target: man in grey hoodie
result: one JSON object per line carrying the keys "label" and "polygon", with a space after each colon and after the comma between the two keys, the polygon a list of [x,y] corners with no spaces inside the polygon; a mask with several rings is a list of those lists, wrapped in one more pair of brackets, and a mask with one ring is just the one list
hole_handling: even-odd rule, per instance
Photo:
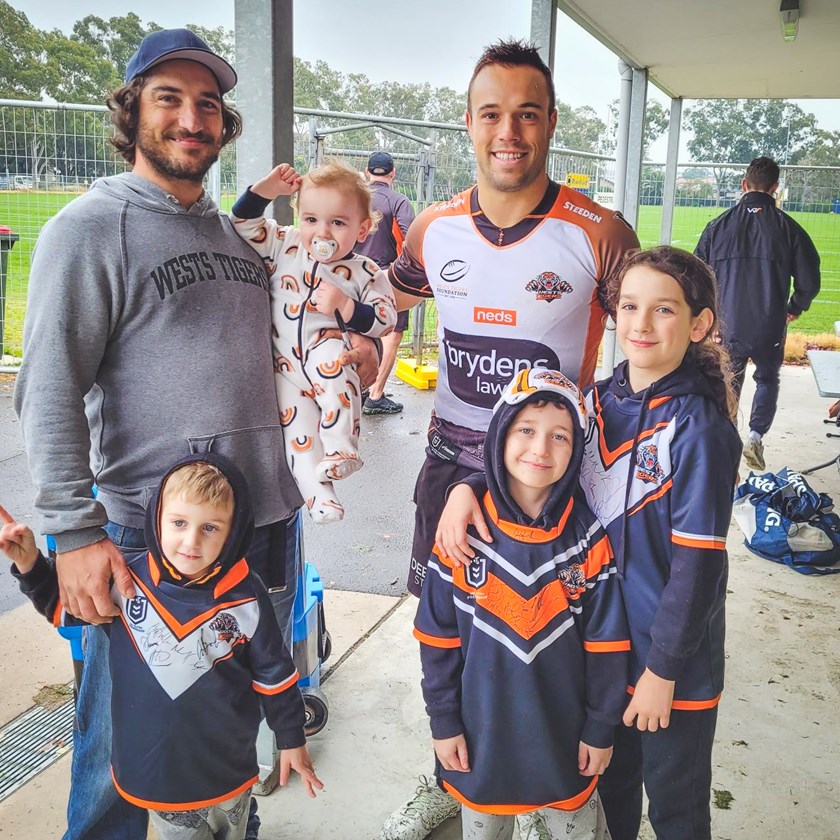
{"label": "man in grey hoodie", "polygon": [[[61,601],[68,611],[94,625],[111,621],[119,613],[110,595],[110,581],[125,597],[134,596],[122,553],[144,548],[144,509],[168,463],[187,454],[211,451],[228,456],[248,478],[258,529],[247,560],[269,586],[288,583],[274,600],[284,634],[290,642],[295,566],[294,542],[296,509],[303,503],[286,464],[274,388],[268,281],[261,261],[203,189],[201,181],[223,146],[241,133],[241,118],[221,97],[236,84],[235,70],[189,30],[165,30],[148,35],[127,65],[126,84],[110,96],[116,147],[134,171],[100,180],[45,225],[32,258],[22,366],[14,395],[33,479],[41,531],[55,536]],[[86,661],[79,697],[66,840],[146,840],[146,815],[118,797],[109,776],[110,731],[107,635],[93,625],[86,638]],[[356,351],[342,361],[367,361],[364,378],[375,378],[376,363]]]}

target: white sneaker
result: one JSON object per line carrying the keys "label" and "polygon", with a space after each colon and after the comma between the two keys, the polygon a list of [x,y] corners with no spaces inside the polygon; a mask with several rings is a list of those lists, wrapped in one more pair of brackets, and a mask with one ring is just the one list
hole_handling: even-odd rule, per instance
{"label": "white sneaker", "polygon": [[765,463],[763,442],[752,437],[748,437],[744,444],[743,451],[743,457],[746,463],[751,469],[759,471],[764,471],[766,467]]}
{"label": "white sneaker", "polygon": [[423,840],[444,821],[458,815],[460,811],[460,803],[438,787],[433,777],[420,776],[420,783],[413,798],[389,816],[381,829],[380,840]]}

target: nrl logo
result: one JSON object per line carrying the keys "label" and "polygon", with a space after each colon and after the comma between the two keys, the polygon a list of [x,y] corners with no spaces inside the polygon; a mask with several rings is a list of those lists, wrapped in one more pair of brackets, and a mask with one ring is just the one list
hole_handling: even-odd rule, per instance
{"label": "nrl logo", "polygon": [[148,603],[147,599],[143,595],[139,595],[127,602],[126,609],[126,614],[129,621],[133,624],[141,624],[146,618]]}
{"label": "nrl logo", "polygon": [[536,293],[536,300],[545,300],[549,302],[560,298],[565,294],[573,292],[573,288],[568,282],[564,280],[556,273],[550,271],[546,271],[541,273],[529,282],[525,287],[527,291]]}
{"label": "nrl logo", "polygon": [[636,477],[647,483],[659,483],[664,475],[664,473],[659,463],[656,445],[651,444],[638,447],[636,455],[636,467],[637,465]]}
{"label": "nrl logo", "polygon": [[485,558],[477,555],[465,569],[465,578],[467,583],[475,589],[483,587],[487,580],[487,562]]}

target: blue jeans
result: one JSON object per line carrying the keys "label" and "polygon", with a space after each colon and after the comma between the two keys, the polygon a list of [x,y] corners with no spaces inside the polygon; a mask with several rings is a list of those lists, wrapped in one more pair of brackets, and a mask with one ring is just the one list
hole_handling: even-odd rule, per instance
{"label": "blue jeans", "polygon": [[[109,667],[109,638],[101,626],[84,627],[83,638],[85,662],[77,703],[71,775],[71,787],[67,811],[68,829],[62,840],[147,840],[147,812],[128,803],[117,794],[110,773],[111,737],[111,679]],[[249,566],[269,585],[285,570],[286,590],[271,595],[286,643],[291,648],[297,561],[296,553],[298,518],[296,514],[288,520],[256,529],[248,557]],[[143,530],[108,523],[105,529],[111,539],[124,554],[134,554],[147,548]],[[255,837],[260,824],[253,806],[248,828],[249,836]],[[283,556],[285,562],[281,567],[271,559]]]}

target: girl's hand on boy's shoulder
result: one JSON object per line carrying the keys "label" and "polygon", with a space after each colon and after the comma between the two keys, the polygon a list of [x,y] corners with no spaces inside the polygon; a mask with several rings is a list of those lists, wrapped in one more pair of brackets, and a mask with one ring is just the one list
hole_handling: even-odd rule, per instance
{"label": "girl's hand on boy's shoulder", "polygon": [[255,182],[250,191],[266,199],[272,200],[281,195],[291,195],[299,190],[302,179],[293,167],[285,163],[277,166],[267,175]]}
{"label": "girl's hand on boy's shoulder", "polygon": [[578,764],[581,775],[588,776],[601,775],[607,768],[611,760],[613,752],[613,748],[596,748],[588,745],[581,741],[579,744],[579,749]]}
{"label": "girl's hand on boy's shoulder", "polygon": [[470,772],[467,746],[464,734],[445,739],[433,739],[434,750],[444,769],[459,772]]}
{"label": "girl's hand on boy's shoulder", "polygon": [[4,523],[0,529],[0,552],[4,553],[16,566],[19,572],[26,574],[33,568],[37,559],[38,551],[32,530],[24,524],[17,523],[4,508],[0,505],[0,522]]}
{"label": "girl's hand on boy's shoulder", "polygon": [[635,687],[633,696],[623,716],[623,721],[626,726],[635,726],[641,731],[647,731],[654,732],[669,725],[675,685],[674,681],[661,678],[646,668]]}
{"label": "girl's hand on boy's shoulder", "polygon": [[279,784],[284,787],[289,781],[291,770],[295,770],[300,776],[309,798],[316,798],[315,788],[322,791],[324,786],[316,774],[306,745],[296,748],[282,750],[280,754],[280,765]]}
{"label": "girl's hand on boy's shoulder", "polygon": [[475,495],[469,485],[459,483],[451,491],[438,523],[435,536],[435,542],[440,551],[457,566],[469,565],[476,554],[468,543],[467,530],[470,525],[474,527],[482,540],[489,544],[492,539]]}

